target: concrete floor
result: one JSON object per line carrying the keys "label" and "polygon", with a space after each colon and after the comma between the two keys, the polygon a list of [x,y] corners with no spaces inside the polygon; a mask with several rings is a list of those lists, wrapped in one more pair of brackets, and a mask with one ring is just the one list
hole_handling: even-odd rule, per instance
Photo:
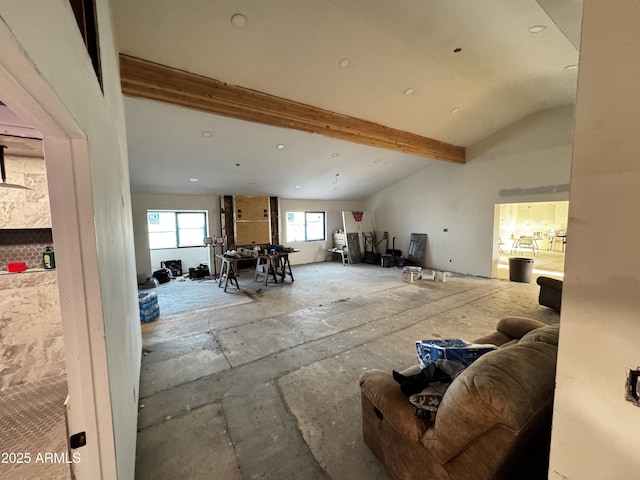
{"label": "concrete floor", "polygon": [[[338,261],[293,267],[295,282],[264,285],[253,281],[253,272],[240,272],[240,292],[230,288],[226,294],[212,281],[169,283],[158,287],[161,316],[157,321],[142,326],[144,351],[142,372],[136,478],[143,479],[389,479],[384,469],[362,442],[358,379],[362,372],[370,368],[399,369],[415,364],[415,340],[427,338],[461,338],[470,340],[493,330],[498,319],[510,315],[528,316],[550,324],[559,322],[558,314],[537,304],[538,285],[454,275],[445,282],[424,281],[403,284],[401,270],[365,264],[342,266]],[[189,295],[189,310],[179,313],[181,302]]]}

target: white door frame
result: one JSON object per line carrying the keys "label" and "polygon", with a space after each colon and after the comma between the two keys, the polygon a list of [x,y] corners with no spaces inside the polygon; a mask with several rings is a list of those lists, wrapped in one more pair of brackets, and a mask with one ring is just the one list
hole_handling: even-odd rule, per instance
{"label": "white door frame", "polygon": [[70,434],[86,432],[87,445],[73,451],[80,454],[80,462],[72,466],[77,479],[113,479],[117,477],[111,405],[109,387],[101,292],[99,280],[90,173],[86,137],[64,104],[30,61],[5,23],[0,20],[0,98],[9,108],[43,134],[52,221],[57,258],[56,267],[58,281],[69,394],[68,419]]}

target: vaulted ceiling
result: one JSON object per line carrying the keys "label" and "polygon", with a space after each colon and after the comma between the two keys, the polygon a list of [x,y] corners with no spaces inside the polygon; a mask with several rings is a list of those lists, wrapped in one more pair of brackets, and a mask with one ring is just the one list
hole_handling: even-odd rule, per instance
{"label": "vaulted ceiling", "polygon": [[[121,53],[272,96],[464,148],[533,113],[574,102],[577,76],[581,1],[575,0],[265,0],[112,0],[114,29]],[[418,155],[364,145],[322,135],[241,120],[136,96],[125,97],[132,191],[146,193],[272,195],[291,198],[340,199],[363,198],[440,160]]]}

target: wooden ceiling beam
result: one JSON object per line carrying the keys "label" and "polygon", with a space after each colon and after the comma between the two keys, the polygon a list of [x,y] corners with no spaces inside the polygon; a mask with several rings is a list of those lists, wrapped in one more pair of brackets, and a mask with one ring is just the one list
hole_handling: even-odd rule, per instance
{"label": "wooden ceiling beam", "polygon": [[126,95],[154,100],[247,121],[319,134],[352,142],[461,164],[465,163],[465,148],[396,129],[274,96],[242,87],[229,85],[220,81],[126,55],[120,53],[120,68],[122,91]]}

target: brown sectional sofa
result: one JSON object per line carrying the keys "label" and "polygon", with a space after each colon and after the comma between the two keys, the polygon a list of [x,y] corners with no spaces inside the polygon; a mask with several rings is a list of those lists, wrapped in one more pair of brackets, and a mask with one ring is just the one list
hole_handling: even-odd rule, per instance
{"label": "brown sectional sofa", "polygon": [[[534,320],[510,316],[500,321],[495,332],[474,341],[493,344],[501,347],[481,357],[454,379],[443,397],[434,424],[417,418],[412,406],[389,373],[378,370],[367,371],[360,377],[364,441],[396,480],[454,480],[525,479],[546,478],[547,469],[559,326],[548,326]],[[419,366],[401,372],[407,375],[419,373]]]}

